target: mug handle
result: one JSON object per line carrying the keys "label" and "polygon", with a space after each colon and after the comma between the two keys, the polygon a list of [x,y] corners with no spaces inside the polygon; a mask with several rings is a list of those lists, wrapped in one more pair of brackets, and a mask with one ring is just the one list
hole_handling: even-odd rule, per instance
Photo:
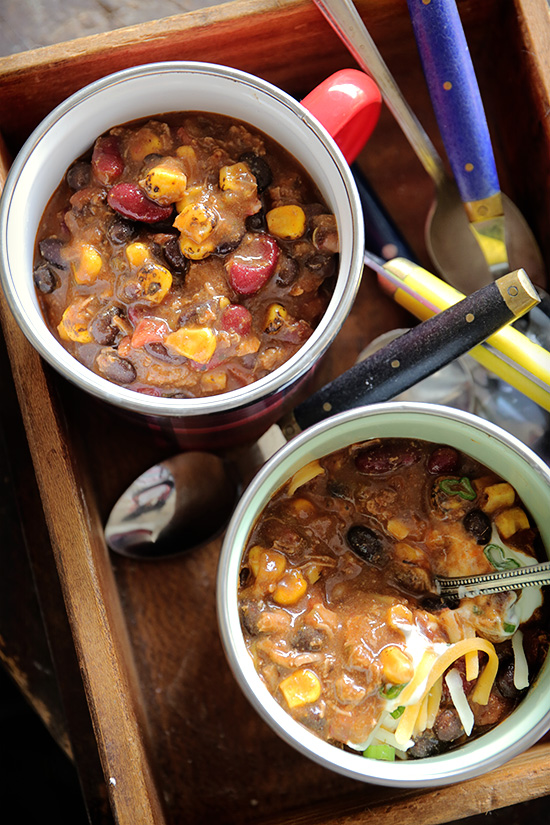
{"label": "mug handle", "polygon": [[382,97],[377,85],[367,74],[355,69],[348,68],[339,71],[328,77],[307,95],[300,103],[327,129],[341,150],[349,165],[354,161],[368,140],[378,120],[381,108]]}

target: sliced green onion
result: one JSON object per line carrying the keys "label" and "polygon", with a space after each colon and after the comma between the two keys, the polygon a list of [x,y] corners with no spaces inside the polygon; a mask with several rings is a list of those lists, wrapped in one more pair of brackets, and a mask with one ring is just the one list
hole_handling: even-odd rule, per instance
{"label": "sliced green onion", "polygon": [[516,625],[509,623],[503,623],[503,629],[506,633],[510,634],[514,633],[516,629]]}
{"label": "sliced green onion", "polygon": [[398,685],[387,685],[381,688],[380,692],[385,698],[389,699],[393,699],[397,698],[405,686],[405,684]]}
{"label": "sliced green onion", "polygon": [[369,745],[363,753],[364,757],[385,761],[395,761],[395,750],[392,746],[385,744],[376,744],[374,745]]}
{"label": "sliced green onion", "polygon": [[444,479],[440,481],[439,486],[443,492],[449,495],[459,495],[462,499],[472,501],[476,499],[477,495],[470,481],[466,476],[459,479]]}
{"label": "sliced green onion", "polygon": [[398,719],[403,713],[405,709],[405,706],[399,706],[393,711],[392,711],[390,715],[395,719]]}
{"label": "sliced green onion", "polygon": [[518,561],[512,558],[505,557],[503,548],[495,544],[489,544],[484,549],[484,554],[490,563],[492,564],[495,569],[500,571],[509,569],[518,568],[520,565]]}

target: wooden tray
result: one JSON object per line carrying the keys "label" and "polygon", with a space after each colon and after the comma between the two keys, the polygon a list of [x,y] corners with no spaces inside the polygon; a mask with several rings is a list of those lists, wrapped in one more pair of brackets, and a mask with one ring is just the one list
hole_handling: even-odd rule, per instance
{"label": "wooden tray", "polygon": [[[457,819],[544,795],[550,791],[550,743],[543,741],[492,774],[442,789],[397,791],[350,781],[306,760],[274,735],[249,706],[227,667],[217,633],[214,587],[219,541],[183,558],[149,564],[109,556],[102,537],[102,523],[118,495],[138,473],[173,450],[169,444],[153,443],[149,435],[63,381],[34,352],[1,302],[2,326],[50,540],[32,544],[31,556],[47,622],[51,627],[52,587],[60,589],[78,668],[65,669],[64,693],[73,753],[86,783],[85,723],[77,726],[71,696],[82,689],[93,732],[90,740],[101,762],[108,805],[90,803],[91,821],[137,825],[169,823],[327,823],[427,825]],[[98,77],[130,65],[169,59],[196,59],[228,64],[254,73],[301,97],[332,71],[355,64],[313,4],[302,0],[240,0],[218,7],[0,59],[0,122],[5,143],[1,150],[3,169],[39,120],[69,94]],[[550,211],[550,21],[546,0],[462,0],[459,5],[494,139],[502,186],[529,220],[549,262],[550,239],[545,220]],[[360,163],[421,261],[430,268],[423,242],[424,219],[433,195],[432,185],[391,116],[385,111]],[[361,0],[357,5],[373,37],[415,112],[442,152],[409,21],[405,0]],[[316,379],[320,385],[353,363],[358,352],[381,332],[413,321],[377,289],[373,276],[366,271],[357,304]],[[43,518],[33,498],[21,503],[28,525]],[[55,654],[56,633],[49,634]]]}

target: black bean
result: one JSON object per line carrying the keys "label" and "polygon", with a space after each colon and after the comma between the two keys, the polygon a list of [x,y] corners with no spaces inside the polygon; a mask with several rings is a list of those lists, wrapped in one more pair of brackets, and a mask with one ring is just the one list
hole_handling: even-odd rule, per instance
{"label": "black bean", "polygon": [[61,255],[61,251],[64,245],[63,241],[61,239],[53,237],[49,237],[39,242],[39,249],[42,256],[48,263],[60,269],[67,269],[68,265]]}
{"label": "black bean", "polygon": [[350,498],[350,492],[347,486],[342,482],[332,479],[330,479],[327,484],[327,489],[330,495],[335,498],[346,499]]}
{"label": "black bean", "polygon": [[52,267],[47,264],[39,264],[34,270],[33,275],[34,283],[37,289],[43,294],[50,294],[58,287],[59,283],[57,275]]}
{"label": "black bean", "polygon": [[258,232],[265,231],[267,227],[265,212],[262,208],[257,213],[247,216],[245,220],[245,228],[250,232]]}
{"label": "black bean", "polygon": [[246,163],[252,173],[255,177],[257,182],[257,188],[259,192],[263,191],[272,183],[272,172],[266,160],[252,152],[245,152],[240,156],[239,161]]}
{"label": "black bean", "polygon": [[93,319],[90,325],[90,329],[95,340],[102,345],[111,345],[115,342],[120,332],[119,327],[114,323],[114,319],[122,315],[121,310],[115,306],[109,306],[100,310]]}
{"label": "black bean", "polygon": [[522,695],[523,691],[517,688],[514,683],[514,663],[513,659],[506,659],[500,664],[496,679],[496,684],[502,696],[508,699],[517,699]]}
{"label": "black bean", "polygon": [[236,249],[239,245],[241,241],[241,237],[225,240],[219,243],[215,249],[215,254],[224,256],[230,253]]}
{"label": "black bean", "polygon": [[77,191],[85,188],[89,185],[91,176],[91,163],[84,161],[78,161],[72,165],[67,172],[66,179],[67,183],[72,190]]}
{"label": "black bean", "polygon": [[327,278],[334,274],[336,267],[335,256],[328,256],[318,253],[306,257],[303,262],[307,269],[323,278]]}
{"label": "black bean", "polygon": [[478,544],[483,545],[487,544],[490,540],[492,532],[492,527],[490,519],[484,512],[478,509],[475,509],[468,512],[463,519],[463,525],[465,529],[475,537]]}
{"label": "black bean", "polygon": [[387,554],[383,546],[381,538],[375,531],[363,525],[353,525],[347,532],[346,539],[349,546],[355,554],[368,563],[374,566],[381,567],[388,561]]}
{"label": "black bean", "polygon": [[136,371],[132,363],[128,360],[121,357],[113,350],[109,349],[105,349],[100,352],[96,359],[96,364],[99,371],[104,377],[115,383],[124,385],[132,383],[136,378]]}
{"label": "black bean", "polygon": [[429,593],[432,588],[429,574],[424,568],[404,562],[397,562],[392,567],[389,577],[393,584],[408,593],[416,595],[424,593]]}
{"label": "black bean", "polygon": [[247,584],[251,576],[251,572],[248,567],[244,567],[240,570],[239,577],[239,583],[240,587],[246,587]]}
{"label": "black bean", "polygon": [[295,259],[286,255],[280,255],[275,275],[277,285],[288,286],[295,281],[299,273],[299,265]]}
{"label": "black bean", "polygon": [[108,239],[115,244],[120,244],[127,243],[133,239],[137,233],[137,227],[133,222],[122,218],[116,218],[110,225],[107,232]]}
{"label": "black bean", "polygon": [[421,600],[421,607],[431,613],[437,613],[444,609],[456,609],[460,604],[459,596],[447,595],[443,597],[436,595],[429,595]]}
{"label": "black bean", "polygon": [[320,630],[316,628],[306,626],[299,629],[292,639],[292,645],[295,649],[300,651],[315,652],[321,650],[325,643],[325,634]]}
{"label": "black bean", "polygon": [[241,600],[239,608],[240,618],[242,626],[247,630],[250,635],[254,636],[259,634],[258,623],[262,613],[261,607],[256,600],[252,599]]}
{"label": "black bean", "polygon": [[189,259],[184,256],[181,250],[178,238],[174,237],[165,243],[162,252],[167,263],[172,270],[180,275],[184,275],[187,273],[190,264]]}
{"label": "black bean", "polygon": [[437,755],[441,749],[440,740],[430,731],[424,731],[415,741],[414,745],[407,750],[407,755],[412,758],[424,758],[430,756]]}
{"label": "black bean", "polygon": [[442,742],[450,742],[454,741],[464,734],[464,730],[458,714],[453,708],[448,708],[440,711],[437,716],[435,721],[433,730],[437,737]]}
{"label": "black bean", "polygon": [[442,446],[435,449],[428,458],[427,465],[428,472],[436,475],[444,473],[452,473],[457,470],[460,458],[458,451],[452,447]]}

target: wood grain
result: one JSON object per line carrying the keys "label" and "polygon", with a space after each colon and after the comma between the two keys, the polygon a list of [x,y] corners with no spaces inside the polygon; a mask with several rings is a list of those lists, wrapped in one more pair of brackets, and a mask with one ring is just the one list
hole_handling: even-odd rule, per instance
{"label": "wood grain", "polygon": [[[102,537],[102,523],[119,494],[138,473],[175,449],[168,441],[153,441],[142,427],[68,384],[45,365],[26,341],[2,299],[0,315],[47,524],[55,564],[114,817],[122,825],[273,823],[352,825],[433,825],[537,797],[550,792],[550,745],[544,742],[487,776],[442,789],[400,790],[364,785],[332,773],[301,756],[278,738],[250,708],[225,662],[216,624],[215,584],[219,539],[187,556],[149,565],[109,556]],[[5,140],[4,167],[45,113],[86,83],[122,67],[158,60],[185,59],[212,60],[248,70],[300,97],[333,70],[355,64],[313,4],[304,0],[239,0],[231,3],[0,59],[0,121]],[[550,195],[549,72],[548,63],[550,28],[545,0],[460,0],[459,6],[494,133],[499,173],[521,208],[526,204],[536,235],[544,240]],[[422,231],[434,188],[386,109],[359,161],[421,262],[429,267]],[[442,151],[404,0],[362,0],[357,4],[391,71],[438,148]],[[356,304],[315,379],[319,386],[352,364],[360,350],[381,332],[410,324],[412,319],[378,290],[373,275],[366,270]],[[515,73],[504,86],[493,69],[510,74]],[[517,151],[526,140],[530,151]]]}

